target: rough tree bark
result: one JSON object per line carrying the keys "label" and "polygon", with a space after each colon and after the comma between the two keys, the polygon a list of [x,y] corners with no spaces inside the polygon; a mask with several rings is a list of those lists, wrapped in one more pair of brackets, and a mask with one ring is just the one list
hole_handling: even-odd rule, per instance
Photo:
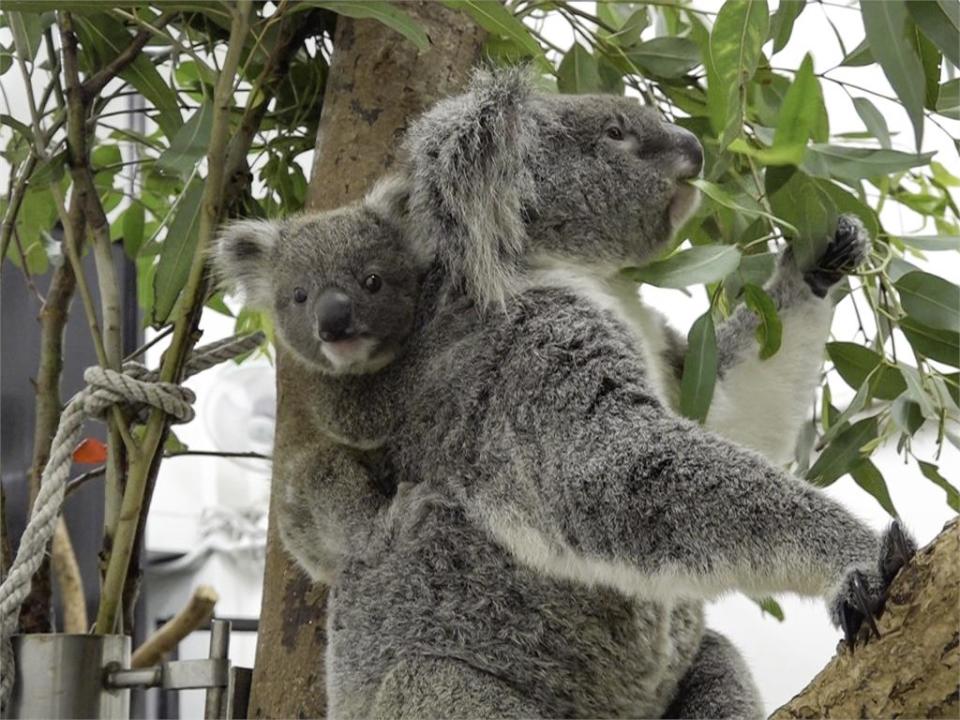
{"label": "rough tree bark", "polygon": [[857,645],[853,653],[841,645],[836,655],[803,691],[773,714],[772,720],[786,720],[790,718],[848,718],[859,717],[882,718],[957,718],[960,714],[960,521],[954,520],[902,570],[892,584],[884,613],[877,623],[882,637]]}
{"label": "rough tree bark", "polygon": [[[307,204],[314,211],[333,208],[358,199],[374,180],[393,168],[400,139],[409,121],[438,98],[455,92],[464,85],[470,69],[479,61],[483,34],[464,17],[433,2],[406,3],[405,8],[424,29],[432,42],[429,51],[420,52],[404,38],[376,22],[338,18],[331,67],[325,95]],[[326,587],[312,585],[283,551],[272,518],[268,540],[263,599],[249,717],[323,717],[326,707],[324,664]],[[275,456],[282,456],[286,446],[310,441],[304,432],[310,398],[298,369],[278,350],[278,405]],[[273,479],[274,502],[284,480],[276,467]]]}

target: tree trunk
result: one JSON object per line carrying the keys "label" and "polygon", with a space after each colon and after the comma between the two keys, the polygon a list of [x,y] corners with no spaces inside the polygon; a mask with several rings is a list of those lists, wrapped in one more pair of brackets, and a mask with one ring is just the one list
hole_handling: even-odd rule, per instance
{"label": "tree trunk", "polygon": [[955,718],[960,716],[960,551],[960,521],[954,520],[902,570],[892,584],[884,613],[877,623],[882,636],[857,645],[853,653],[841,645],[837,654],[803,691],[772,715],[772,720],[792,718],[847,718],[860,717]]}
{"label": "tree trunk", "polygon": [[[377,22],[339,17],[334,40],[334,51],[318,134],[307,205],[314,210],[330,209],[358,199],[374,180],[392,170],[399,144],[409,120],[439,98],[460,90],[480,56],[483,34],[462,15],[431,2],[406,3],[404,8],[424,29],[432,42],[429,50],[422,53],[401,36]],[[322,717],[326,708],[324,661],[326,588],[312,584],[284,552],[271,517],[267,548],[264,589],[249,717]],[[277,348],[278,404],[275,456],[281,458],[287,445],[311,442],[305,432],[311,399],[302,365],[295,365]],[[272,509],[284,482],[280,462],[274,466]]]}

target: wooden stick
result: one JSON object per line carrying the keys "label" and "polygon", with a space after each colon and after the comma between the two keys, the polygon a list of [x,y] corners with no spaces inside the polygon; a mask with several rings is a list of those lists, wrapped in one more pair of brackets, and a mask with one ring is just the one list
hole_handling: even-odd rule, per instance
{"label": "wooden stick", "polygon": [[58,521],[53,539],[51,553],[51,561],[53,572],[60,589],[63,611],[64,632],[74,634],[83,634],[89,631],[89,623],[85,596],[81,573],[65,521],[62,515]]}
{"label": "wooden stick", "polygon": [[167,622],[141,644],[133,654],[131,663],[133,668],[141,668],[153,665],[161,661],[164,655],[173,650],[181,640],[198,628],[206,624],[212,618],[215,605],[219,598],[217,593],[211,586],[201,585],[196,588],[186,606],[176,615]]}

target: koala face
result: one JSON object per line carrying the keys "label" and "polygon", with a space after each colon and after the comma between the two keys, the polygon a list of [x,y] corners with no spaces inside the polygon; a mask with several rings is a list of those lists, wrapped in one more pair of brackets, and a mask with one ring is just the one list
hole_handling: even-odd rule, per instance
{"label": "koala face", "polygon": [[530,100],[536,115],[544,115],[549,120],[542,122],[541,151],[534,155],[533,177],[537,190],[533,212],[528,213],[528,230],[532,252],[574,257],[616,267],[646,261],[657,254],[696,207],[697,190],[685,181],[698,176],[703,164],[703,149],[693,133],[663,121],[655,111],[627,98],[608,96],[536,96]]}
{"label": "koala face", "polygon": [[425,263],[409,246],[396,222],[362,204],[331,212],[294,218],[278,222],[243,221],[230,226],[219,239],[213,259],[224,285],[241,290],[249,304],[272,312],[278,339],[301,360],[324,372],[357,374],[374,372],[391,362],[413,329],[419,281]]}

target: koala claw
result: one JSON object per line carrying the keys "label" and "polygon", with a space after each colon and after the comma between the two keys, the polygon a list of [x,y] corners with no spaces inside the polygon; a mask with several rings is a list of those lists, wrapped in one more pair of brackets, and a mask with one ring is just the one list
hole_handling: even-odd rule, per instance
{"label": "koala claw", "polygon": [[869,570],[854,570],[847,577],[840,595],[835,604],[835,618],[844,633],[845,642],[852,652],[862,625],[866,622],[875,637],[881,637],[875,620],[882,612],[890,584],[900,570],[916,552],[916,544],[904,530],[899,521],[894,521],[881,538],[880,556],[876,573]]}
{"label": "koala claw", "polygon": [[869,238],[859,219],[850,215],[844,215],[839,217],[837,229],[815,267],[804,274],[804,278],[811,290],[819,297],[825,297],[830,288],[862,263],[867,256],[870,244]]}

